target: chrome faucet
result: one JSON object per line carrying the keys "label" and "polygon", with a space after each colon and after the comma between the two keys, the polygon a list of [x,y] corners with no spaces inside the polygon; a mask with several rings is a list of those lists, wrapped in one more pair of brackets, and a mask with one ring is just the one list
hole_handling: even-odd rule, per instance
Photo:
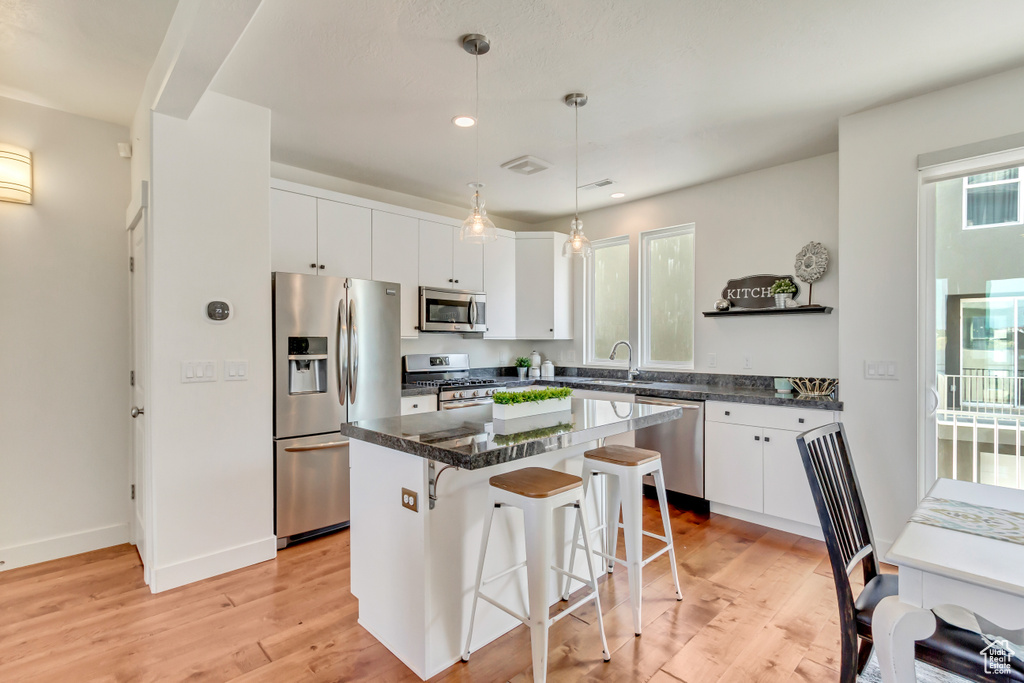
{"label": "chrome faucet", "polygon": [[631,381],[635,379],[640,373],[639,369],[633,365],[633,351],[630,343],[625,340],[619,340],[613,346],[608,360],[615,360],[617,348],[621,345],[625,345],[629,353],[627,378]]}

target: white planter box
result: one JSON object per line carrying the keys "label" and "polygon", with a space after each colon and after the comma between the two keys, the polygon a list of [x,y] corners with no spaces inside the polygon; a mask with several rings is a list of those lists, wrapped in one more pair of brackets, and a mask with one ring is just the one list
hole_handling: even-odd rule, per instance
{"label": "white planter box", "polygon": [[571,397],[549,399],[542,401],[513,404],[493,404],[493,419],[504,421],[550,413],[571,411]]}

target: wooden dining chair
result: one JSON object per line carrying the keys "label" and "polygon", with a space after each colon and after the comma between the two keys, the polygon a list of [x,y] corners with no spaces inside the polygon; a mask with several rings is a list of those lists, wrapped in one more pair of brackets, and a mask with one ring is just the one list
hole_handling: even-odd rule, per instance
{"label": "wooden dining chair", "polygon": [[[867,512],[864,505],[842,423],[834,423],[803,433],[796,438],[817,510],[829,556],[839,604],[841,633],[841,683],[854,683],[869,661],[872,650],[871,626],[874,609],[883,598],[898,594],[898,575],[881,573]],[[990,683],[1024,682],[1024,662],[1013,657],[1011,674],[986,674],[984,651],[989,645],[979,633],[960,628],[936,617],[936,632],[928,638],[916,642],[916,659],[971,680]],[[862,567],[864,587],[855,598],[850,576],[858,564]]]}

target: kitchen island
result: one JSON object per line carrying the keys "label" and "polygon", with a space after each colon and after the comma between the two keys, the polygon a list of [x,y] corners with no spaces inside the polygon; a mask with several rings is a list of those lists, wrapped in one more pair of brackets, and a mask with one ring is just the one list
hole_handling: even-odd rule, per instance
{"label": "kitchen island", "polygon": [[[582,469],[582,453],[601,439],[681,417],[682,408],[573,398],[571,410],[544,418],[533,418],[495,429],[490,405],[362,421],[341,425],[342,433],[350,438],[351,490],[351,590],[359,601],[359,623],[424,680],[459,660],[467,632],[490,477],[525,466],[545,467],[578,475]],[[495,518],[484,575],[492,575],[521,561],[525,557],[522,514],[512,509]],[[474,650],[495,639],[521,623],[488,604],[481,601],[474,634]],[[488,585],[490,593],[508,605],[525,604],[525,571],[518,571]],[[568,559],[572,517],[565,513],[563,523],[556,525],[556,557]],[[551,571],[552,595],[556,595],[555,574]]]}

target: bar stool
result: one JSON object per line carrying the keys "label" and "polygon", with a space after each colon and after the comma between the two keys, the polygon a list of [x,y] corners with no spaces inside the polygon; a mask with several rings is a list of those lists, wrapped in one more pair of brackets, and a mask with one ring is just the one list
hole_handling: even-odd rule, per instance
{"label": "bar stool", "polygon": [[[546,681],[549,626],[591,600],[595,602],[604,660],[610,660],[593,563],[590,556],[589,529],[584,512],[584,495],[581,477],[540,467],[528,467],[491,477],[488,509],[485,521],[468,636],[462,660],[468,662],[478,600],[482,598],[530,627],[534,682]],[[506,506],[520,508],[524,513],[526,549],[526,560],[487,579],[483,579],[483,570],[494,510]],[[572,506],[576,512],[576,524],[583,527],[589,574],[589,580],[572,574],[552,564],[554,509]],[[524,567],[527,571],[528,593],[528,611],[525,617],[482,592],[483,586]],[[549,569],[591,587],[591,592],[549,619],[549,608],[553,601],[549,597],[547,573]]]}
{"label": "bar stool", "polygon": [[[661,465],[661,455],[657,451],[618,445],[609,445],[585,451],[582,477],[585,497],[591,480],[598,475],[605,475],[606,489],[603,523],[589,532],[604,531],[604,552],[593,551],[606,560],[608,574],[613,571],[615,561],[627,567],[635,636],[641,636],[642,568],[664,553],[669,553],[671,569],[676,591],[677,600],[682,600]],[[660,506],[664,537],[643,530],[643,475],[653,475]],[[642,554],[643,535],[664,542],[665,546],[645,559]],[[574,531],[569,572],[573,571],[576,549],[587,549],[578,544],[580,525],[576,524]],[[619,559],[616,555],[619,528],[623,528],[626,560]],[[623,523],[619,523],[620,506]],[[567,582],[563,596],[569,590]],[[584,538],[588,532],[584,526]]]}

